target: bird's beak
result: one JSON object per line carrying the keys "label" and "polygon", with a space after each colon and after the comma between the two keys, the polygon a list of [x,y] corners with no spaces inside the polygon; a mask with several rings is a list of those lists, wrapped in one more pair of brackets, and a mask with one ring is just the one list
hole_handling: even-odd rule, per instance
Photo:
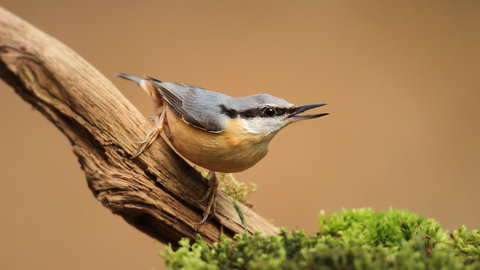
{"label": "bird's beak", "polygon": [[297,115],[308,110],[326,105],[328,105],[324,103],[320,104],[314,104],[302,105],[296,106],[297,109],[298,110],[289,116],[287,117],[295,121],[303,120],[307,119],[311,119],[320,117],[330,114],[328,113],[315,114],[301,115]]}

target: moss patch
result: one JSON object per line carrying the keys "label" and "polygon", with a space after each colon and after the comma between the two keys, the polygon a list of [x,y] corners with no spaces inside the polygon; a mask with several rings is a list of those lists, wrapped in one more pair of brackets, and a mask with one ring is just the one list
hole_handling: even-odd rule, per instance
{"label": "moss patch", "polygon": [[181,248],[174,252],[169,246],[160,255],[165,258],[168,269],[476,269],[480,269],[480,231],[467,232],[464,226],[451,234],[441,229],[440,225],[432,219],[428,219],[405,210],[391,209],[387,211],[376,212],[367,208],[352,210],[344,210],[327,218],[322,211],[318,219],[320,231],[314,235],[308,235],[302,231],[288,231],[284,228],[279,235],[263,237],[258,231],[254,236],[236,235],[236,245],[224,237],[210,249],[199,235],[192,246],[187,238],[180,241]]}

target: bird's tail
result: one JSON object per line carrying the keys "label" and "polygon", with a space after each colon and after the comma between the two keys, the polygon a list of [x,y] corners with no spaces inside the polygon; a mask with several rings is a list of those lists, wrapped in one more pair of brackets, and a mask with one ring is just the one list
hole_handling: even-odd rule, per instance
{"label": "bird's tail", "polygon": [[156,91],[151,82],[149,79],[145,79],[131,75],[122,73],[117,73],[116,76],[132,81],[136,83],[151,97],[158,115],[160,115],[160,112],[163,111],[163,99],[158,91]]}
{"label": "bird's tail", "polygon": [[143,79],[142,78],[127,74],[121,73],[116,73],[118,74],[114,74],[117,76],[134,82],[138,84],[140,84]]}

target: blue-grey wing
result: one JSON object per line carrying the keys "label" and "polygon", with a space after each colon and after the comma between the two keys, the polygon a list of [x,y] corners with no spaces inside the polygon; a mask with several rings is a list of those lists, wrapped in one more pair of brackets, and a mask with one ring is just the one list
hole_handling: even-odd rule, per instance
{"label": "blue-grey wing", "polygon": [[153,78],[149,77],[154,87],[168,104],[171,110],[180,118],[187,123],[195,127],[205,130],[209,132],[218,133],[222,132],[226,128],[225,119],[225,115],[221,113],[221,109],[220,104],[231,97],[222,94],[209,91],[198,87],[180,83],[162,82]]}

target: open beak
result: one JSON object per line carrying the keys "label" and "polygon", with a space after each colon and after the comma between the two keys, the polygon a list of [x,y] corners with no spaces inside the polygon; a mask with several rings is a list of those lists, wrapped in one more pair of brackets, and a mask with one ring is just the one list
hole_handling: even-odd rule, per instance
{"label": "open beak", "polygon": [[287,117],[296,121],[321,117],[330,114],[328,113],[317,114],[297,115],[308,110],[326,105],[328,105],[324,103],[320,104],[314,104],[302,105],[296,106],[297,110],[297,111],[289,116]]}

